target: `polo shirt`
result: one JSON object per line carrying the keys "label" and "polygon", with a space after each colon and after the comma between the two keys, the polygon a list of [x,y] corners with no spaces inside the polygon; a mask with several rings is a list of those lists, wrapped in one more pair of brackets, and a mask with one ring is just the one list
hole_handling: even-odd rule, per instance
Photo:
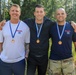
{"label": "polo shirt", "polygon": [[[59,38],[57,29],[57,25],[55,22],[54,24],[51,28],[50,30],[51,40],[52,38],[52,43],[51,50],[50,59],[55,60],[59,60],[66,59],[72,57],[72,41],[75,42],[76,42],[76,33],[75,33],[73,28],[72,27],[69,22],[66,22],[66,24],[63,35],[61,39],[62,43],[61,45],[58,44]],[[63,26],[58,25],[59,27],[59,31],[61,34],[63,27]]]}
{"label": "polo shirt", "polygon": [[30,29],[30,53],[29,54],[37,56],[41,56],[49,54],[48,53],[49,45],[50,31],[50,27],[53,25],[51,23],[53,22],[49,19],[45,17],[44,18],[43,25],[41,30],[39,38],[40,42],[40,43],[35,42],[37,41],[37,31],[36,26],[35,19],[32,19],[30,18],[24,21],[29,27]]}

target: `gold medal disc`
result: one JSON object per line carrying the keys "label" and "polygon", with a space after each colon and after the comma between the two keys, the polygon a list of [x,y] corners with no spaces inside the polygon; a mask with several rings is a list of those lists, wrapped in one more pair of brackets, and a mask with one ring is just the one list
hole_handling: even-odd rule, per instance
{"label": "gold medal disc", "polygon": [[58,44],[61,45],[62,43],[62,41],[59,41]]}
{"label": "gold medal disc", "polygon": [[38,43],[40,43],[40,40],[38,39],[35,41]]}
{"label": "gold medal disc", "polygon": [[12,39],[12,43],[16,42],[14,41],[16,40]]}

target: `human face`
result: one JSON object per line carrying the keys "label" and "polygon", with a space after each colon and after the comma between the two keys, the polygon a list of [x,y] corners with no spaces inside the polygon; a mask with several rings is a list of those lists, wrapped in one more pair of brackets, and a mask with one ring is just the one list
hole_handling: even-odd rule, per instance
{"label": "human face", "polygon": [[35,10],[34,14],[36,21],[43,21],[43,19],[45,15],[45,13],[44,8],[40,8],[36,7]]}
{"label": "human face", "polygon": [[20,8],[13,6],[9,9],[11,10],[9,12],[11,19],[16,20],[18,20],[20,16],[21,13]]}
{"label": "human face", "polygon": [[64,9],[61,8],[56,11],[56,16],[57,22],[64,22],[66,18],[66,13]]}

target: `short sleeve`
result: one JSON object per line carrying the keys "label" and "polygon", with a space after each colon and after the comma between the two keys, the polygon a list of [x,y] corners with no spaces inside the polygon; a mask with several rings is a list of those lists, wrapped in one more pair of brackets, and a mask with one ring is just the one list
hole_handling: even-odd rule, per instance
{"label": "short sleeve", "polygon": [[4,42],[3,41],[3,34],[1,29],[0,31],[0,43]]}
{"label": "short sleeve", "polygon": [[28,26],[27,29],[25,37],[25,43],[30,43],[30,30]]}

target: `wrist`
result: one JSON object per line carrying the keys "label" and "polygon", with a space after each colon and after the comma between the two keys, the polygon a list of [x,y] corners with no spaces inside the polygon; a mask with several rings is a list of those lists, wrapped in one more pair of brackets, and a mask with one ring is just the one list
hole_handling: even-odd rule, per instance
{"label": "wrist", "polygon": [[0,30],[2,30],[2,28],[0,26]]}
{"label": "wrist", "polygon": [[74,29],[74,32],[76,32],[76,29]]}
{"label": "wrist", "polygon": [[26,60],[28,57],[28,55],[25,55]]}

